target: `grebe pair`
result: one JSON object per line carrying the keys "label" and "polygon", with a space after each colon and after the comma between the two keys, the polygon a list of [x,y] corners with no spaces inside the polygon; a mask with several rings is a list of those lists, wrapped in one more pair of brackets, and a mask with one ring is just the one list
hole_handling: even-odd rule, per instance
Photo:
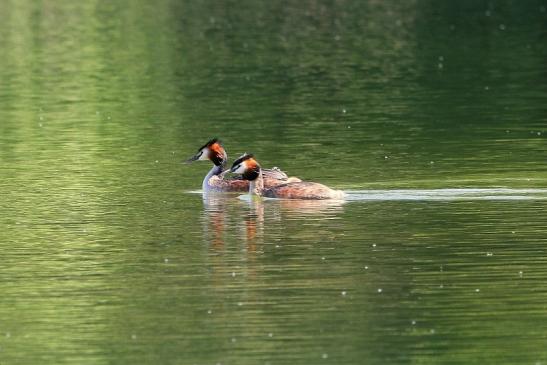
{"label": "grebe pair", "polygon": [[[294,177],[289,178],[286,174],[277,168],[269,169],[262,169],[252,154],[245,154],[234,162],[230,170],[224,170],[227,160],[227,155],[225,150],[218,139],[212,139],[198,150],[197,154],[186,161],[207,160],[213,162],[214,166],[204,178],[202,186],[204,192],[214,191],[239,192],[248,190],[251,195],[285,199],[343,199],[345,194],[341,191],[331,189],[324,185],[312,182],[306,182]],[[224,175],[228,172],[242,175],[232,179],[224,179]]]}
{"label": "grebe pair", "polygon": [[[229,171],[225,169],[227,163],[228,157],[226,152],[222,144],[218,139],[214,138],[198,149],[198,152],[192,157],[185,162],[189,163],[196,161],[210,160],[214,165],[205,177],[202,183],[202,188],[204,192],[245,192],[249,190],[249,182],[241,177],[236,177],[229,179],[223,177]],[[295,177],[289,177],[282,171],[276,167],[264,170],[264,186],[270,187],[291,182],[302,181]]]}

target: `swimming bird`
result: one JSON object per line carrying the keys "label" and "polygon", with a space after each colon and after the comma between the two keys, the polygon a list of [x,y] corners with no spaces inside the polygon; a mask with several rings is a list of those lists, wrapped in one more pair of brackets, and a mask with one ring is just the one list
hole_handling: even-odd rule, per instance
{"label": "swimming bird", "polygon": [[331,199],[336,199],[340,200],[344,199],[345,193],[339,190],[334,190],[320,183],[302,181],[296,182],[289,182],[269,187],[265,186],[264,182],[263,171],[259,163],[254,158],[253,154],[244,154],[234,162],[230,170],[233,173],[241,174],[242,178],[249,181],[249,194],[273,198],[290,199],[310,199],[314,200]]}
{"label": "swimming bird", "polygon": [[[185,162],[189,163],[196,161],[210,160],[214,166],[208,173],[203,180],[202,184],[202,188],[204,192],[214,191],[219,192],[244,192],[249,190],[249,181],[239,176],[230,179],[224,178],[226,165],[228,158],[227,154],[221,142],[215,137],[198,149],[197,153]],[[267,187],[272,187],[278,185],[301,180],[295,177],[290,177],[278,168],[264,169],[263,185]]]}

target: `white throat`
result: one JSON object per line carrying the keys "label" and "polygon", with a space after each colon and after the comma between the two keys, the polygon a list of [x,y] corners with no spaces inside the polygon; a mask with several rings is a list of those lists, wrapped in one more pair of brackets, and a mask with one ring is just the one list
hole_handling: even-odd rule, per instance
{"label": "white throat", "polygon": [[260,170],[258,176],[255,180],[249,181],[249,194],[252,195],[262,196],[262,195],[264,188],[262,173]]}
{"label": "white throat", "polygon": [[210,187],[209,181],[212,177],[221,174],[223,171],[223,166],[219,166],[215,165],[213,167],[208,173],[205,177],[202,183],[202,188],[204,192],[210,190],[211,190],[211,185]]}

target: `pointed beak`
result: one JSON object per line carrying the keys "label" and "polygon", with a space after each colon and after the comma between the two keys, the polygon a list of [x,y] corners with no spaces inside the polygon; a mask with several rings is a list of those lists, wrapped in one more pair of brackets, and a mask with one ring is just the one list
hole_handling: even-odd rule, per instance
{"label": "pointed beak", "polygon": [[188,164],[199,159],[199,155],[195,155],[190,158],[182,162]]}

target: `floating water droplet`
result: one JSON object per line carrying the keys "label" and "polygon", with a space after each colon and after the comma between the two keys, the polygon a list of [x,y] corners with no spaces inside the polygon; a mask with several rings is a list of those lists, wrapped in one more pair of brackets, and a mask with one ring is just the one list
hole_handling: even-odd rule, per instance
{"label": "floating water droplet", "polygon": [[231,342],[234,343],[237,341],[236,338],[231,338]]}
{"label": "floating water droplet", "polygon": [[416,325],[416,321],[414,320],[412,320],[411,323],[412,325]]}
{"label": "floating water droplet", "polygon": [[238,302],[237,305],[239,306],[243,306],[243,303],[242,302]]}
{"label": "floating water droplet", "polygon": [[39,123],[39,127],[43,127],[43,124],[41,123]]}
{"label": "floating water droplet", "polygon": [[136,334],[132,334],[131,337],[134,341],[137,337],[137,335]]}
{"label": "floating water droplet", "polygon": [[166,257],[164,260],[165,263],[168,263],[169,261],[168,257],[167,259]]}
{"label": "floating water droplet", "polygon": [[43,116],[40,116],[39,119],[41,121],[45,120],[44,119]]}
{"label": "floating water droplet", "polygon": [[383,289],[382,288],[378,288],[377,292],[380,293],[382,293]]}
{"label": "floating water droplet", "polygon": [[327,258],[323,257],[320,259],[324,260]]}
{"label": "floating water droplet", "polygon": [[207,312],[208,314],[212,314],[212,310],[209,309]]}
{"label": "floating water droplet", "polygon": [[484,89],[485,90],[489,90],[489,86],[485,86]]}
{"label": "floating water droplet", "polygon": [[499,27],[499,29],[503,31],[504,29],[505,31],[506,27],[504,24],[500,24]]}
{"label": "floating water droplet", "polygon": [[386,155],[385,157],[384,155],[384,159],[386,159],[390,158]]}
{"label": "floating water droplet", "polygon": [[231,274],[232,277],[235,277],[236,275],[235,271],[234,273],[233,271]]}
{"label": "floating water droplet", "polygon": [[539,137],[542,133],[541,132],[537,132],[537,134]]}
{"label": "floating water droplet", "polygon": [[369,267],[367,266],[363,267],[366,269],[364,270],[368,270]]}
{"label": "floating water droplet", "polygon": [[328,358],[328,354],[324,353],[323,352],[322,357],[323,359],[327,359]]}
{"label": "floating water droplet", "polygon": [[342,296],[346,296],[347,292],[346,291],[342,291],[341,294]]}
{"label": "floating water droplet", "polygon": [[435,329],[430,329],[430,333],[433,334],[435,333]]}
{"label": "floating water droplet", "polygon": [[346,114],[347,110],[346,112],[346,109],[342,109],[342,113],[345,114]]}
{"label": "floating water droplet", "polygon": [[490,257],[494,255],[493,254],[492,252],[488,252],[487,251],[486,256]]}
{"label": "floating water droplet", "polygon": [[269,338],[273,337],[273,333],[268,333],[268,337],[271,337]]}
{"label": "floating water droplet", "polygon": [[523,277],[523,271],[519,271],[519,277]]}
{"label": "floating water droplet", "polygon": [[376,246],[375,242],[373,245],[372,243],[372,247],[376,247]]}
{"label": "floating water droplet", "polygon": [[475,289],[475,292],[480,292],[480,289],[476,288],[478,289]]}
{"label": "floating water droplet", "polygon": [[10,338],[11,337],[11,333],[10,332],[6,332],[5,335],[6,338]]}
{"label": "floating water droplet", "polygon": [[438,63],[438,69],[443,69],[443,63]]}

